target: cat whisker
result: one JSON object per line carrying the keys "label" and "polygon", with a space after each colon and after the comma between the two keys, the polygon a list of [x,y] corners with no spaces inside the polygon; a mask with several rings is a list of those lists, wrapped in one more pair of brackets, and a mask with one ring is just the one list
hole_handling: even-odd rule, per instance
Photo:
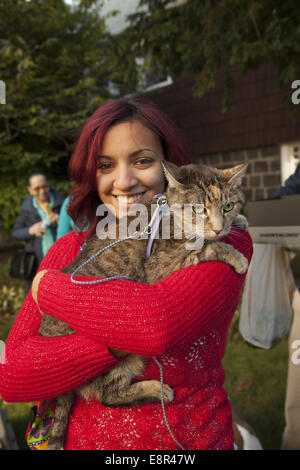
{"label": "cat whisker", "polygon": [[234,227],[232,227],[230,231],[230,233],[234,235],[238,238],[243,238],[242,234],[241,234],[240,230]]}

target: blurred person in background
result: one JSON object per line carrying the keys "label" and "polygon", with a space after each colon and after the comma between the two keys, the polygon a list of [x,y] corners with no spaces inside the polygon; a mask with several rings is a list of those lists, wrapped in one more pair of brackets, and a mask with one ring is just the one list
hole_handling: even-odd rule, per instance
{"label": "blurred person in background", "polygon": [[[22,203],[20,213],[15,222],[12,230],[12,234],[15,239],[27,242],[24,250],[35,253],[36,259],[35,271],[37,270],[43,258],[56,239],[56,233],[59,220],[59,214],[63,201],[63,197],[57,190],[50,188],[46,177],[42,174],[38,173],[34,173],[28,179],[28,185],[27,187],[29,194]],[[27,282],[26,288],[29,289],[34,275]]]}

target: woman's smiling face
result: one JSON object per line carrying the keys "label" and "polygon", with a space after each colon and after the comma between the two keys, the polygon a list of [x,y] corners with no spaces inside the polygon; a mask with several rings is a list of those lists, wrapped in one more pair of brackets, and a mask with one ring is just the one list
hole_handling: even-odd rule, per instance
{"label": "woman's smiling face", "polygon": [[106,133],[103,139],[98,160],[97,181],[97,186],[98,194],[103,204],[107,205],[111,205],[117,217],[125,215],[130,207],[135,203],[143,204],[151,201],[154,195],[164,191],[165,183],[161,162],[164,158],[163,151],[159,137],[150,130],[137,121],[121,123],[111,127]]}

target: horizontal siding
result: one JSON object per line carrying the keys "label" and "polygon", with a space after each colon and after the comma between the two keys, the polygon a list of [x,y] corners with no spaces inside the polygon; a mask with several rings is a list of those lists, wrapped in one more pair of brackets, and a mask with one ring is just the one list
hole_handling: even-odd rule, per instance
{"label": "horizontal siding", "polygon": [[194,76],[188,76],[161,90],[150,94],[151,98],[170,116],[184,133],[192,151],[195,156],[205,155],[212,153],[232,151],[242,149],[269,146],[300,139],[300,105],[289,107],[283,101],[284,95],[289,99],[294,90],[289,89],[284,92],[279,90],[278,75],[272,64],[266,64],[257,70],[249,72],[244,78],[238,81],[234,93],[235,105],[229,113],[222,113],[221,104],[223,95],[222,74],[218,75],[216,88],[201,99],[193,97],[193,90]]}

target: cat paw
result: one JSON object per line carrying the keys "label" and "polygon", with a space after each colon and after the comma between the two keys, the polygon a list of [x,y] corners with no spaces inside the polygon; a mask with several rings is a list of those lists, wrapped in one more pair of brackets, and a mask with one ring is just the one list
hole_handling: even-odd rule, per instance
{"label": "cat paw", "polygon": [[51,445],[52,444],[48,444],[46,448],[47,452],[49,449],[49,451],[54,450],[64,450],[62,446],[53,444]]}
{"label": "cat paw", "polygon": [[172,401],[174,397],[174,393],[170,386],[166,384],[164,384],[163,387],[163,391],[164,403],[168,403]]}
{"label": "cat paw", "polygon": [[232,225],[233,226],[245,231],[249,230],[248,229],[248,222],[246,218],[246,217],[241,214],[240,214],[234,218]]}
{"label": "cat paw", "polygon": [[248,261],[246,257],[241,254],[240,255],[239,260],[237,261],[233,267],[238,274],[243,274],[247,271],[248,267]]}

